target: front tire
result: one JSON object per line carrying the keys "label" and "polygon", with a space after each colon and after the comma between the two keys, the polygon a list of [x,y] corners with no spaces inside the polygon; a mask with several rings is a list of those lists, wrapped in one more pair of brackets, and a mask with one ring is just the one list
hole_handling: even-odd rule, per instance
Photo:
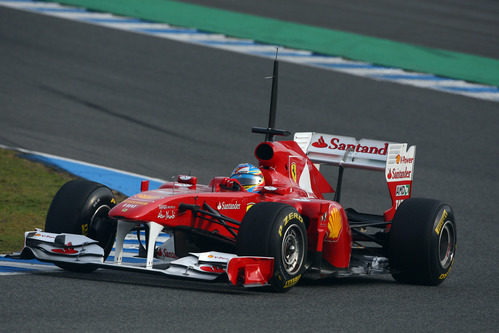
{"label": "front tire", "polygon": [[389,236],[389,257],[392,270],[392,275],[398,282],[427,285],[438,285],[446,279],[454,262],[456,250],[456,225],[452,208],[448,205],[436,200],[419,198],[409,198],[402,203],[395,214]]}
{"label": "front tire", "polygon": [[[113,246],[116,230],[116,221],[108,217],[108,212],[117,203],[111,190],[104,185],[85,180],[72,180],[62,186],[56,194],[49,208],[46,219],[45,227],[45,231],[56,233],[67,233],[84,235],[98,241],[100,246],[104,249],[104,260],[108,256]],[[66,270],[81,272],[90,272],[96,269],[94,265],[88,264],[56,263],[56,265]]]}
{"label": "front tire", "polygon": [[307,234],[303,219],[296,209],[291,206],[281,203],[268,202],[257,204],[250,209],[243,219],[239,232],[237,240],[237,254],[241,256],[259,256],[274,257],[274,272],[273,276],[269,282],[274,290],[282,292],[287,290],[296,285],[305,269],[305,265],[307,249]]}

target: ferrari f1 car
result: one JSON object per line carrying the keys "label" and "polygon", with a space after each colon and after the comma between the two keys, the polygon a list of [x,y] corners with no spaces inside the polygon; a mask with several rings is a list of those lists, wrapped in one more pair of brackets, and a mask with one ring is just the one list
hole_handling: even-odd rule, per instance
{"label": "ferrari f1 car", "polygon": [[[149,190],[145,181],[140,192],[117,204],[111,190],[102,185],[84,180],[74,180],[64,185],[55,196],[47,214],[45,229],[26,233],[22,257],[52,262],[64,269],[83,272],[104,268],[148,272],[172,277],[207,280],[224,279],[237,286],[269,286],[278,291],[285,291],[296,285],[302,277],[318,278],[332,276],[339,277],[390,273],[398,282],[432,285],[438,285],[447,278],[455,259],[456,245],[456,227],[452,207],[434,199],[411,198],[415,159],[415,145],[408,148],[407,144],[310,132],[296,133],[291,141],[274,141],[275,135],[289,135],[287,131],[275,129],[277,90],[277,60],[274,67],[269,125],[265,128],[253,128],[253,132],[266,134],[265,141],[256,146],[255,155],[265,185],[258,191],[247,191],[242,180],[215,176],[208,185],[198,184],[195,176],[178,176],[177,181],[165,183],[157,189]],[[384,172],[393,206],[378,215],[362,213],[351,208],[346,209],[339,203],[344,168],[358,168]],[[145,263],[140,266],[123,263],[123,246],[127,235],[136,230],[140,243],[137,255],[145,258]],[[334,191],[319,170],[322,163],[340,167],[333,201],[323,196]],[[165,243],[157,242],[160,231],[169,235]],[[114,244],[114,259],[106,262]]]}

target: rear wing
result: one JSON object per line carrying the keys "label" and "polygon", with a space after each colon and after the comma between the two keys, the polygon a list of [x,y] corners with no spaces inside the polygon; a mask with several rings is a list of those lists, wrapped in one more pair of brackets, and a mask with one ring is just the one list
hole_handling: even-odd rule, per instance
{"label": "rear wing", "polygon": [[[371,170],[384,171],[386,180],[392,200],[392,207],[385,212],[385,220],[391,220],[400,203],[411,196],[416,146],[412,146],[407,150],[407,143],[397,143],[385,141],[366,139],[357,140],[353,137],[307,132],[299,132],[294,134],[294,140],[307,155],[312,162],[318,164],[327,164],[337,166],[341,168],[357,168]],[[339,175],[337,193],[341,186],[342,173]],[[335,200],[339,201],[339,195]]]}
{"label": "rear wing", "polygon": [[388,147],[391,142],[366,139],[357,140],[356,138],[350,137],[309,132],[300,132],[295,134],[294,140],[302,149],[314,163],[323,163],[338,166],[384,171],[386,166]]}

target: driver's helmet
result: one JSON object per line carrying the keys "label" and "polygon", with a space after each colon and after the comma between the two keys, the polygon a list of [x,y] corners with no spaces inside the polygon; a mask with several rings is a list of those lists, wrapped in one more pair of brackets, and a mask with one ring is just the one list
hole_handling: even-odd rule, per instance
{"label": "driver's helmet", "polygon": [[243,186],[246,191],[251,192],[259,192],[265,186],[265,182],[264,177],[260,169],[248,163],[240,164],[234,169],[230,178],[236,180]]}

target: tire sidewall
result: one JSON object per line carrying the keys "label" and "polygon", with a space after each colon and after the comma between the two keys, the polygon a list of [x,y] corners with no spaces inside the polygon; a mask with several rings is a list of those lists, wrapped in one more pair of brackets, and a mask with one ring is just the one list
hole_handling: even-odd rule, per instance
{"label": "tire sidewall", "polygon": [[82,230],[82,234],[91,238],[99,241],[99,245],[104,249],[105,257],[107,257],[111,250],[114,242],[114,238],[116,230],[116,222],[108,217],[108,212],[115,206],[116,201],[111,191],[106,187],[102,186],[91,193],[82,208],[79,223]]}
{"label": "tire sidewall", "polygon": [[[274,265],[274,273],[271,284],[274,289],[284,291],[292,287],[298,283],[305,269],[306,254],[307,246],[306,230],[302,216],[292,207],[286,207],[277,216],[272,227],[268,244],[270,245],[270,254],[275,258]],[[284,266],[282,255],[282,246],[286,232],[291,228],[297,231],[301,232],[302,242],[303,249],[299,255],[299,269],[291,274],[287,272]]]}
{"label": "tire sidewall", "polygon": [[[454,215],[450,205],[442,204],[439,209],[431,226],[431,235],[429,247],[429,274],[428,279],[432,282],[429,284],[435,285],[439,284],[445,280],[450,272],[453,266],[455,258],[455,253],[457,244],[456,231],[456,226],[454,220]],[[442,235],[444,224],[450,223],[453,233],[454,240],[453,249],[454,254],[448,267],[443,267],[440,261],[439,244],[440,236]]]}

